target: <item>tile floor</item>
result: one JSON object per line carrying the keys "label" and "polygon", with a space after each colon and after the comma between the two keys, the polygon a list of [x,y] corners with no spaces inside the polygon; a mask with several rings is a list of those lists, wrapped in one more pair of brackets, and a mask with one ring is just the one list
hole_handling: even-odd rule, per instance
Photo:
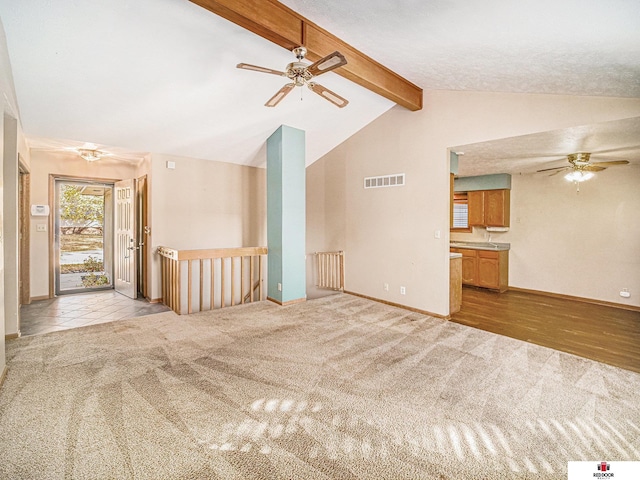
{"label": "tile floor", "polygon": [[29,305],[22,306],[20,312],[20,328],[22,336],[40,334],[97,324],[168,311],[170,309],[162,304],[151,304],[143,298],[134,300],[115,292],[113,289],[109,291],[64,295],[51,299],[33,302]]}

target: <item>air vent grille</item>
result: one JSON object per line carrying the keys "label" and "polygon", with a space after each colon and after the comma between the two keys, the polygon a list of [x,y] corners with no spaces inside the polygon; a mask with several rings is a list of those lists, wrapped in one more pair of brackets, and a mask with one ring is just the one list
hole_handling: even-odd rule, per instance
{"label": "air vent grille", "polygon": [[405,186],[405,176],[404,172],[399,174],[395,174],[382,176],[370,177],[364,177],[364,189],[375,188],[392,187]]}

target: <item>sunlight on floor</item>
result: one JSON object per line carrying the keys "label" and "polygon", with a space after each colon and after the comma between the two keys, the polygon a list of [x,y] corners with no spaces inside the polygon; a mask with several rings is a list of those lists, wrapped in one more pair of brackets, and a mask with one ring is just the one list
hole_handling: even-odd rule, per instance
{"label": "sunlight on floor", "polygon": [[[524,435],[506,431],[493,424],[480,422],[469,424],[452,422],[447,424],[425,425],[420,432],[410,430],[386,432],[380,427],[378,436],[371,433],[372,421],[348,415],[344,412],[327,412],[320,402],[301,400],[260,398],[251,403],[249,410],[261,418],[247,418],[239,424],[224,425],[224,434],[216,438],[200,438],[199,443],[222,452],[249,452],[253,450],[269,456],[278,445],[271,442],[288,437],[313,438],[313,444],[307,451],[308,459],[323,457],[332,460],[342,458],[350,460],[374,460],[384,458],[403,447],[412,455],[420,457],[438,454],[464,462],[484,463],[494,458],[502,458],[512,472],[529,472],[535,474],[550,474],[565,470],[568,460],[590,460],[607,457],[628,460],[638,459],[640,453],[620,432],[620,428],[605,419],[596,421],[582,418],[564,419],[538,419],[526,421]],[[535,457],[531,456],[530,445],[548,444],[559,448],[566,456],[551,455],[547,452],[539,452]],[[631,420],[626,420],[636,431],[640,430]]]}

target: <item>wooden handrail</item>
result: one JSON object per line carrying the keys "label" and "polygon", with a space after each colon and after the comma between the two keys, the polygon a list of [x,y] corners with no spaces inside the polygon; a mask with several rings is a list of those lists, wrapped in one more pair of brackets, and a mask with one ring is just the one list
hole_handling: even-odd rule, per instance
{"label": "wooden handrail", "polygon": [[266,255],[268,251],[267,247],[249,247],[227,248],[208,249],[188,250],[178,250],[162,246],[157,248],[157,253],[162,256],[176,260],[214,259],[234,257],[238,257],[260,255]]}
{"label": "wooden handrail", "polygon": [[[263,300],[263,261],[269,250],[265,247],[249,247],[188,250],[180,250],[162,246],[157,248],[162,264],[162,302],[180,315],[184,312],[182,306],[186,299],[186,313],[194,313],[194,297],[197,291],[196,311],[210,310],[236,304]],[[183,283],[182,272],[186,265],[186,287]],[[258,289],[258,296],[254,299],[254,291]],[[208,275],[204,274],[208,269]],[[235,274],[239,269],[239,275]]]}

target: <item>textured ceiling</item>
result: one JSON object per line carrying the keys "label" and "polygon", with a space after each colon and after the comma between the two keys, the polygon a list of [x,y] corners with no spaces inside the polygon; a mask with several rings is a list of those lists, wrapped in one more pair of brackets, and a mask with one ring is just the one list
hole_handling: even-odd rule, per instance
{"label": "textured ceiling", "polygon": [[607,1],[583,0],[484,0],[475,2],[467,0],[323,0],[281,0],[284,4],[312,20],[424,89],[437,89],[640,97],[640,6],[637,0],[611,0]]}
{"label": "textured ceiling", "polygon": [[631,166],[640,167],[640,117],[600,123],[496,140],[452,147],[451,150],[459,153],[459,176],[469,176],[498,173],[525,174],[534,173],[538,170],[563,166],[568,166],[567,154],[585,152],[591,153],[591,162],[623,160],[629,161]]}
{"label": "textured ceiling", "polygon": [[[340,110],[308,90],[292,92],[275,110],[262,106],[284,83],[280,77],[239,70],[234,65],[244,62],[282,70],[293,54],[185,0],[22,0],[0,0],[0,16],[5,27],[24,132],[43,148],[89,142],[123,151],[163,153],[252,165],[264,165],[264,141],[281,123],[306,130],[308,164],[315,160],[387,110],[394,104],[332,73],[321,76],[321,83],[350,100],[349,106]],[[349,0],[282,0],[287,5],[426,90],[442,89],[640,97],[640,9],[636,0],[585,1],[571,0],[486,0],[478,3],[465,0]],[[542,150],[564,153],[556,143],[544,148],[538,142],[520,152],[525,157]],[[549,141],[562,141],[562,134],[548,137]]]}
{"label": "textured ceiling", "polygon": [[31,0],[18,3],[14,0],[0,0],[0,15],[5,29],[23,127],[28,137],[37,137],[38,148],[51,149],[61,145],[76,146],[89,141],[108,151],[117,148],[215,160],[258,166],[265,163],[265,140],[283,123],[306,131],[307,163],[314,161],[395,104],[331,72],[319,77],[319,83],[347,98],[351,103],[341,110],[307,89],[296,89],[274,109],[262,106],[287,82],[285,78],[237,69],[240,61],[281,70],[295,58],[293,54],[185,0],[93,0],[86,2],[75,0]]}

